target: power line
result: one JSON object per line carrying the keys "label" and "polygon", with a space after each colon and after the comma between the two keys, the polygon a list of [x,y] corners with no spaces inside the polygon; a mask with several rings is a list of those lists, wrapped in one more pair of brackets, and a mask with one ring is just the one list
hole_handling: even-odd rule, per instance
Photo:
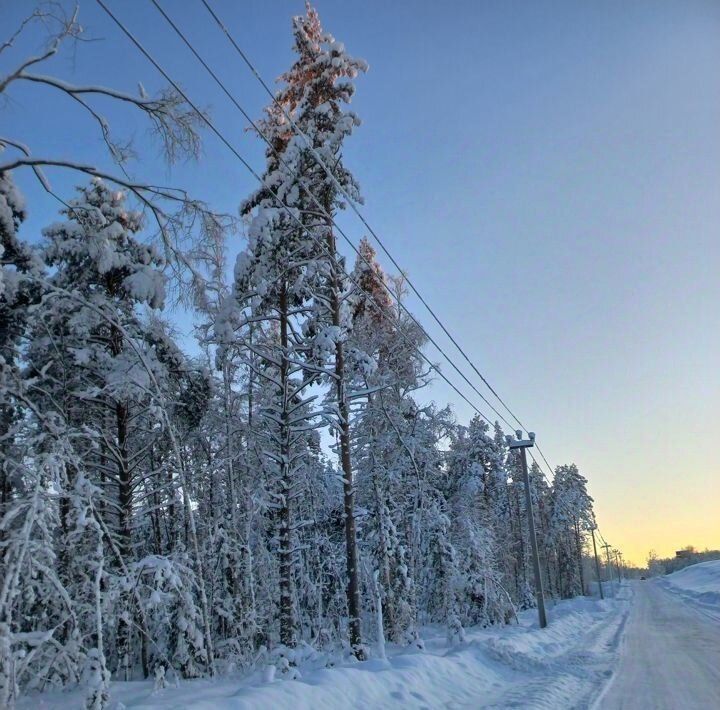
{"label": "power line", "polygon": [[[262,130],[246,111],[213,70],[202,57],[185,35],[162,8],[157,0],[150,0],[166,21],[181,39],[212,78],[242,115],[277,157],[283,166],[291,171],[290,167]],[[383,282],[382,286],[389,295],[412,320],[430,342],[490,409],[512,430],[513,426],[476,387],[445,352],[433,337],[429,335],[426,330],[392,290]],[[372,264],[359,250],[352,241],[307,186],[301,183],[301,187],[321,212],[333,225],[358,256],[372,269]]]}
{"label": "power line", "polygon": [[[527,427],[523,423],[492,386],[448,330],[421,294],[359,210],[354,201],[314,148],[312,142],[297,124],[287,110],[278,100],[253,63],[236,41],[225,24],[213,9],[207,0],[200,0],[228,40],[271,99],[283,113],[292,127],[304,140],[316,161],[346,198],[351,208],[369,231],[396,269],[401,273],[412,290],[473,370],[520,427],[527,431]],[[237,103],[214,73],[201,58],[189,42],[161,9],[156,0],[151,0],[231,100],[237,105]],[[443,354],[453,367],[500,419],[507,426],[513,431],[514,427],[460,371],[455,364]],[[553,469],[540,446],[536,444],[537,451],[547,467],[551,475],[555,475]],[[423,328],[426,336],[437,349],[442,352],[437,344]],[[348,239],[342,230],[342,235],[361,257],[360,253]],[[255,126],[253,122],[242,108],[238,106],[243,115]]]}
{"label": "power line", "polygon": [[548,468],[549,472],[550,470],[551,475],[554,475],[554,469],[553,469],[541,448],[537,445],[536,446],[537,450],[539,454],[545,463]]}
{"label": "power line", "polygon": [[[283,113],[293,128],[305,141],[314,158],[333,182],[346,198],[350,207],[373,237],[399,273],[403,273],[406,281],[413,292],[473,370],[521,428],[527,430],[523,424],[479,370],[415,286],[411,279],[407,276],[381,239],[362,214],[352,198],[344,187],[324,162],[313,146],[309,138],[295,122],[285,107],[280,104],[272,91],[248,57],[237,43],[228,29],[211,7],[207,0],[200,0],[203,4],[252,73],[259,81],[271,99]],[[512,429],[513,427],[503,418],[505,422]]]}
{"label": "power line", "polygon": [[[552,487],[553,483],[541,468],[534,456],[531,449],[527,450],[533,462],[537,467],[537,469],[549,486]],[[601,539],[605,542],[605,540],[602,535],[595,519],[594,518],[594,511],[593,513],[593,520],[592,522]],[[566,514],[570,514],[572,518],[575,514],[566,506],[561,506]],[[536,444],[534,448],[538,448]],[[540,452],[542,456],[542,452]]]}
{"label": "power line", "polygon": [[[187,95],[125,26],[112,12],[102,0],[95,0],[99,5],[148,60],[175,89],[178,93],[199,116],[244,166],[259,182],[264,185],[263,180],[235,148],[215,126],[209,118],[203,114]],[[446,383],[487,422],[492,424],[491,420],[458,389],[432,361],[403,333],[401,324],[398,319],[398,331],[413,348]],[[335,258],[309,229],[294,214],[290,209],[271,188],[267,188],[280,205],[288,214],[325,252],[331,259]],[[376,301],[368,294],[369,299],[381,314],[385,315],[385,313]],[[361,288],[345,270],[341,267],[344,274],[356,287]]]}
{"label": "power line", "polygon": [[[95,0],[139,50],[174,88],[179,94],[250,173],[264,186],[264,181],[236,149],[215,126],[212,122],[190,99],[187,95],[125,26],[110,10],[102,0]],[[427,333],[423,327],[385,283],[380,281],[390,295],[420,329],[421,331],[472,388],[508,426],[513,427],[507,421],[487,400],[466,377],[438,344]],[[491,420],[453,383],[442,372],[403,332],[402,325],[398,318],[397,323],[399,333],[441,378],[474,410],[487,422],[492,425]],[[269,145],[268,140],[248,115],[178,29],[155,0],[151,0],[156,7],[190,48],[198,59],[245,117]],[[272,189],[265,186],[280,205],[290,216],[321,248],[332,259],[336,259],[318,239],[294,214]],[[362,256],[346,235],[323,208],[324,213],[358,254]],[[366,294],[381,315],[387,318],[386,313],[372,297]],[[344,275],[359,289],[359,284],[341,267]],[[522,427],[523,425],[498,396],[498,398]],[[552,485],[549,479],[540,468],[543,477]],[[546,458],[538,448],[543,459],[550,469]],[[322,210],[314,195],[308,193]],[[397,263],[392,260],[398,269]]]}

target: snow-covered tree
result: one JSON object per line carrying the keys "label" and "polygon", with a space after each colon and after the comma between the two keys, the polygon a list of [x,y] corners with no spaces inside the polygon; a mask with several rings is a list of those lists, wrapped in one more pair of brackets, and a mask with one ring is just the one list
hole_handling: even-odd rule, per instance
{"label": "snow-covered tree", "polygon": [[294,18],[293,29],[297,58],[290,70],[280,78],[285,84],[276,97],[276,109],[282,110],[281,121],[290,116],[293,135],[283,153],[283,167],[294,169],[293,184],[282,186],[298,192],[297,205],[305,228],[316,242],[314,250],[321,276],[313,292],[314,314],[305,327],[313,340],[310,361],[313,367],[327,367],[330,390],[328,402],[333,412],[338,438],[338,451],[343,477],[344,514],[347,567],[347,596],[350,642],[357,655],[363,655],[360,622],[360,588],[354,504],[355,489],[351,447],[350,401],[346,385],[348,381],[346,340],[352,324],[346,302],[348,287],[342,260],[337,250],[333,219],[338,210],[343,208],[346,194],[355,201],[361,200],[358,185],[343,163],[342,145],[359,121],[357,116],[343,107],[351,101],[354,91],[352,79],[367,68],[365,63],[348,55],[343,45],[322,29],[317,11],[307,3],[307,16]]}
{"label": "snow-covered tree", "polygon": [[[31,394],[39,409],[53,412],[73,433],[74,459],[66,463],[59,485],[61,571],[71,584],[85,574],[76,569],[84,560],[68,552],[72,530],[72,496],[79,476],[86,476],[99,491],[94,507],[105,536],[106,552],[111,556],[106,575],[112,574],[118,594],[115,600],[114,669],[128,678],[137,655],[141,656],[143,671],[148,674],[146,638],[134,630],[143,627],[128,575],[145,550],[145,509],[156,528],[161,506],[173,507],[178,488],[185,497],[178,509],[192,529],[192,514],[181,479],[184,463],[176,444],[176,433],[192,427],[203,405],[203,381],[188,365],[160,321],[142,314],[143,305],[153,310],[162,306],[165,290],[164,263],[155,250],[137,239],[142,217],[126,207],[124,194],[112,191],[98,178],[88,186],[79,189],[79,194],[62,213],[68,218],[45,229],[47,244],[43,254],[52,273],[45,282],[46,293],[33,314],[31,341],[27,355],[33,380]],[[196,578],[202,603],[203,577],[198,552],[194,550]],[[172,550],[175,540],[169,539],[165,549]],[[207,628],[204,641],[209,644]]]}
{"label": "snow-covered tree", "polygon": [[[268,144],[261,186],[240,206],[248,238],[229,277],[224,233],[230,223],[185,194],[77,163],[70,158],[34,157],[28,146],[0,137],[0,682],[0,706],[10,708],[22,691],[84,684],[85,708],[105,708],[110,703],[110,680],[155,676],[158,689],[173,677],[193,678],[269,664],[295,679],[304,660],[332,662],[339,652],[365,658],[374,634],[382,658],[386,642],[422,646],[423,625],[443,624],[451,643],[463,640],[466,626],[507,623],[515,608],[535,604],[523,482],[516,452],[508,452],[502,430],[477,418],[458,424],[449,408],[428,403],[424,390],[434,370],[424,355],[425,331],[404,308],[404,277],[387,275],[366,238],[349,277],[336,242],[335,220],[348,201],[361,202],[359,187],[344,162],[344,144],[360,121],[349,109],[356,76],[367,68],[321,27],[317,12],[309,6],[293,23],[295,59],[258,127]],[[73,100],[97,124],[111,158],[126,171],[133,157],[98,111],[95,101],[118,101],[150,119],[168,159],[197,154],[199,117],[174,90],[136,96],[99,86],[81,86],[34,70],[83,34],[76,16],[51,2],[32,13],[0,49],[9,52],[26,29],[41,21],[50,33],[47,48],[0,78],[0,94],[9,96],[20,81]],[[559,467],[550,486],[534,463],[529,480],[547,590],[558,597],[583,593],[583,534],[594,519],[585,480],[574,465]],[[44,184],[47,165],[90,176],[33,249],[20,239],[25,207],[11,172],[30,167]],[[194,311],[197,346],[188,346],[163,304],[177,287]]]}
{"label": "snow-covered tree", "polygon": [[409,512],[401,503],[402,495],[394,459],[390,456],[401,444],[398,431],[389,415],[398,395],[402,397],[402,387],[414,386],[417,381],[412,362],[401,359],[408,351],[404,347],[399,358],[395,358],[399,328],[403,328],[401,340],[414,346],[420,336],[410,323],[393,309],[391,295],[394,284],[384,273],[368,240],[362,238],[351,278],[354,287],[349,299],[352,309],[352,328],[347,345],[353,356],[354,367],[350,373],[352,388],[359,395],[355,398],[356,422],[354,440],[360,503],[370,514],[363,526],[364,544],[372,564],[374,585],[379,588],[385,638],[396,643],[409,643],[417,638],[417,609],[415,585],[409,559],[408,543],[402,524],[403,515]]}
{"label": "snow-covered tree", "polygon": [[509,515],[507,477],[504,464],[506,450],[497,425],[492,437],[489,425],[476,414],[467,428],[461,427],[449,454],[450,500],[454,513],[453,517],[458,550],[462,560],[465,607],[464,615],[468,622],[489,624],[504,621],[510,611],[508,593],[503,584],[503,559],[505,552],[503,545],[507,543]]}
{"label": "snow-covered tree", "polygon": [[[23,338],[25,334],[30,306],[39,298],[38,278],[43,274],[40,261],[20,238],[18,231],[25,216],[25,200],[15,186],[11,175],[7,172],[0,172],[0,517],[10,504],[19,474],[16,468],[17,456],[13,454],[15,436],[13,429],[18,420],[22,418],[26,388],[20,372],[20,358]],[[0,547],[0,561],[4,554]]]}
{"label": "snow-covered tree", "polygon": [[[280,427],[278,434],[282,508],[279,536],[281,549],[281,626],[283,643],[294,644],[292,601],[291,492],[295,475],[291,469],[292,447],[294,424],[308,420],[290,412],[300,410],[300,403],[292,404],[308,386],[329,381],[332,391],[324,417],[332,417],[339,441],[339,457],[344,478],[344,511],[348,581],[347,588],[350,641],[357,654],[361,655],[359,576],[357,561],[349,402],[346,390],[345,341],[350,324],[349,315],[343,305],[347,287],[335,243],[332,220],[344,198],[338,186],[353,199],[360,199],[356,183],[342,163],[342,144],[359,120],[341,107],[352,98],[353,86],[349,80],[366,66],[345,53],[344,47],[322,30],[317,13],[308,5],[306,17],[296,17],[293,26],[297,59],[289,71],[280,78],[283,84],[260,127],[269,145],[264,186],[243,205],[243,213],[254,211],[248,252],[238,261],[235,286],[240,304],[254,298],[253,317],[272,311],[280,333],[268,339],[277,357],[264,357],[265,362],[274,364],[273,373],[281,399],[273,416]],[[332,175],[326,174],[327,164],[332,166]]]}
{"label": "snow-covered tree", "polygon": [[592,500],[586,489],[587,480],[580,474],[575,464],[569,464],[556,467],[551,496],[550,534],[557,561],[557,583],[559,596],[566,598],[585,593],[585,584],[583,566],[584,535],[593,523],[592,508]]}

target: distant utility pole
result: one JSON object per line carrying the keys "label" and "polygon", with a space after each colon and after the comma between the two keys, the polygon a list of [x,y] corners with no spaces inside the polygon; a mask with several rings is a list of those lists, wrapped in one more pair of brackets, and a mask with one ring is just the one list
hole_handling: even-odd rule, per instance
{"label": "distant utility pole", "polygon": [[615,555],[616,563],[618,571],[618,578],[621,579],[623,578],[623,572],[624,566],[622,562],[622,554],[620,551],[616,551]]}
{"label": "distant utility pole", "polygon": [[528,440],[522,440],[522,430],[516,430],[516,440],[510,434],[506,438],[509,449],[516,449],[520,450],[525,489],[529,536],[532,550],[536,593],[540,628],[545,628],[547,624],[538,548],[535,529],[531,490],[526,457],[526,448],[534,447],[535,436],[534,432],[528,432]]}
{"label": "distant utility pole", "polygon": [[[611,590],[613,590],[612,583],[612,568],[610,558],[610,554],[609,552],[610,546],[607,542],[602,546],[605,550],[606,556],[609,581],[611,586]],[[614,597],[614,592],[613,595]]]}
{"label": "distant utility pole", "polygon": [[598,582],[600,599],[604,599],[603,589],[602,585],[600,565],[597,551],[595,535],[595,527],[594,523],[591,529],[592,539],[594,555],[596,571],[596,574]]}
{"label": "distant utility pole", "polygon": [[616,549],[614,552],[614,558],[619,584],[622,579],[622,577],[619,562],[619,553]]}

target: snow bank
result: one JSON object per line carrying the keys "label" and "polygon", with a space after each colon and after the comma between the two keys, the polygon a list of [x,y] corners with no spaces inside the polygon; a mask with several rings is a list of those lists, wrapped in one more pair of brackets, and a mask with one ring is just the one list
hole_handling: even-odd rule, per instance
{"label": "snow bank", "polygon": [[693,603],[701,610],[711,617],[720,620],[720,560],[714,560],[688,566],[661,579],[661,582],[665,588],[681,596],[687,601]]}
{"label": "snow bank", "polygon": [[667,575],[666,580],[671,586],[676,587],[684,591],[691,592],[698,594],[715,593],[720,599],[720,560],[715,560],[691,565],[674,573]]}
{"label": "snow bank", "polygon": [[[466,707],[581,708],[588,707],[612,673],[616,661],[618,644],[628,610],[630,589],[624,588],[616,599],[601,601],[583,598],[561,602],[549,610],[549,627],[540,631],[534,610],[520,613],[520,625],[486,629],[468,629],[466,642],[448,648],[445,629],[426,628],[424,650],[387,646],[388,660],[374,659],[363,663],[337,658],[335,667],[301,667],[299,680],[286,680],[258,671],[247,677],[232,676],[211,680],[182,681],[178,686],[154,691],[152,681],[112,683],[112,708],[188,708],[194,710],[247,710],[266,707],[275,710],[338,710],[344,708],[417,708]],[[77,692],[35,695],[24,699],[19,707],[78,708],[80,697]]]}

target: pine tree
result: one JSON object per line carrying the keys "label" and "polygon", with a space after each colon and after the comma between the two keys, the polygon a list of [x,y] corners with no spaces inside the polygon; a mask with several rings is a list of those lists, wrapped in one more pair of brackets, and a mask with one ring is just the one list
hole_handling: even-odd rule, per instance
{"label": "pine tree", "polygon": [[[24,199],[15,186],[11,174],[0,171],[0,519],[8,510],[16,488],[19,475],[16,465],[18,458],[14,450],[13,426],[21,419],[24,406],[22,400],[26,394],[26,388],[21,371],[21,350],[30,306],[38,300],[40,294],[38,281],[42,274],[40,262],[29,247],[19,238],[18,231],[25,216]],[[5,549],[0,545],[0,570]]]}
{"label": "pine tree", "polygon": [[[342,144],[360,121],[354,113],[344,111],[343,105],[350,102],[355,89],[350,80],[366,69],[365,63],[349,56],[343,46],[322,30],[318,13],[307,3],[307,16],[294,19],[295,52],[298,56],[293,66],[282,78],[286,85],[276,98],[285,113],[293,117],[293,129],[302,133],[290,141],[285,153],[289,164],[296,165],[301,181],[301,189],[310,200],[306,202],[304,222],[318,241],[317,257],[322,260],[322,278],[314,295],[316,315],[309,324],[314,340],[314,363],[321,366],[329,361],[332,404],[334,408],[339,442],[339,456],[344,479],[344,511],[347,566],[347,595],[350,642],[358,657],[363,656],[360,623],[360,589],[354,504],[355,489],[351,447],[350,403],[346,387],[347,382],[345,341],[351,325],[349,314],[344,304],[348,288],[335,239],[333,217],[343,205],[344,196],[338,185],[354,200],[360,200],[359,189],[354,179],[342,162]],[[326,174],[326,166],[332,166],[332,177]],[[318,208],[323,212],[316,217]]]}
{"label": "pine tree", "polygon": [[502,584],[502,551],[500,537],[505,522],[507,489],[504,467],[504,447],[498,447],[498,435],[490,437],[490,428],[477,414],[466,428],[461,428],[450,452],[450,479],[449,496],[454,514],[456,543],[463,561],[463,576],[466,604],[464,615],[468,623],[492,624],[503,621],[509,613],[507,593]]}
{"label": "pine tree", "polygon": [[[110,191],[102,181],[95,180],[62,212],[69,219],[46,228],[45,258],[53,273],[47,283],[47,294],[34,314],[28,360],[36,381],[32,394],[39,407],[56,413],[77,434],[76,459],[67,462],[62,479],[60,505],[61,541],[71,534],[70,501],[79,474],[86,475],[101,492],[95,505],[111,558],[112,578],[107,582],[125,590],[133,587],[127,578],[144,551],[138,529],[146,501],[175,494],[167,488],[179,487],[183,462],[178,450],[168,444],[183,427],[187,430],[198,417],[197,407],[202,408],[202,378],[192,373],[161,320],[141,317],[140,306],[158,309],[163,303],[165,283],[162,260],[153,249],[135,238],[141,226],[140,215],[126,208],[123,194]],[[114,634],[114,668],[128,678],[133,664],[133,627],[142,626],[142,620],[130,618],[141,613],[131,594],[120,591]],[[137,639],[144,672],[148,672],[145,630]],[[204,584],[196,551],[194,556],[202,602]],[[61,571],[65,566],[67,542],[61,546]],[[187,521],[192,514],[186,499],[182,509]],[[162,473],[169,474],[168,485],[163,485]],[[68,579],[78,577],[65,569]],[[205,643],[211,643],[205,629]]]}
{"label": "pine tree", "polygon": [[[293,20],[295,59],[259,126],[269,142],[261,187],[240,206],[249,237],[228,282],[222,219],[181,193],[120,180],[157,222],[162,254],[143,237],[143,217],[94,169],[67,161],[51,161],[93,177],[45,231],[43,245],[30,249],[18,235],[26,210],[7,170],[34,165],[21,145],[4,141],[25,155],[0,169],[0,706],[10,708],[21,692],[85,684],[85,708],[104,708],[110,703],[110,680],[154,674],[158,690],[173,676],[194,678],[271,663],[294,679],[305,662],[333,664],[341,649],[362,658],[374,633],[381,658],[386,642],[422,645],[420,630],[428,623],[444,624],[450,644],[463,640],[466,626],[507,623],[515,607],[534,605],[525,495],[516,452],[508,452],[502,430],[477,418],[458,424],[449,408],[425,403],[432,368],[422,354],[426,334],[403,307],[404,279],[386,274],[367,238],[349,278],[337,246],[334,221],[349,201],[361,202],[359,186],[344,163],[344,145],[360,121],[349,109],[356,76],[367,68],[322,29],[317,12],[308,5],[306,14]],[[574,465],[558,467],[551,487],[533,463],[529,481],[548,592],[564,598],[584,592],[584,532],[594,519],[586,482]],[[76,97],[101,95],[141,108],[155,121],[168,153],[197,147],[196,123],[173,91],[151,99],[34,76],[32,81]],[[170,275],[179,267],[192,284],[200,356],[189,357],[163,308]],[[64,38],[81,33],[74,17],[62,19],[46,60]],[[187,254],[179,248],[180,236],[197,232],[203,237]],[[125,160],[121,147],[103,130],[113,158]],[[157,211],[156,198],[177,205],[179,214]],[[0,92],[23,78],[22,71],[1,83]]]}
{"label": "pine tree", "polygon": [[[243,327],[237,330],[238,345],[248,354],[247,365],[258,377],[256,407],[263,424],[258,423],[257,440],[270,464],[266,467],[270,486],[269,494],[273,499],[280,586],[279,625],[281,643],[289,648],[296,644],[297,624],[294,603],[295,554],[293,547],[294,515],[293,504],[297,488],[297,462],[302,454],[299,428],[306,428],[312,416],[298,413],[306,403],[303,392],[315,382],[313,377],[304,378],[303,355],[309,348],[307,337],[303,334],[302,321],[309,316],[315,267],[312,241],[277,204],[271,190],[264,187],[247,201],[241,210],[247,214],[256,209],[250,226],[248,249],[239,256],[235,271],[234,298],[239,315],[227,314],[228,322],[244,321]],[[269,151],[265,182],[274,190],[289,195],[293,178],[285,173],[274,152]],[[265,124],[265,132],[273,131],[272,143],[282,145],[285,141],[283,127],[269,120]],[[273,323],[267,332],[253,331],[251,323]]]}
{"label": "pine tree", "polygon": [[[354,399],[356,410],[355,452],[357,464],[360,505],[371,512],[363,528],[367,552],[378,574],[372,585],[379,587],[385,636],[394,643],[411,643],[418,639],[417,619],[418,613],[414,563],[409,546],[417,536],[406,528],[408,519],[417,518],[420,508],[420,481],[412,450],[404,446],[402,431],[405,427],[402,406],[410,407],[409,391],[422,385],[417,357],[413,349],[423,338],[405,313],[394,310],[391,294],[396,285],[383,271],[368,240],[362,238],[351,281],[359,287],[349,296],[353,320],[348,346],[354,364],[351,383],[358,396]],[[409,479],[400,473],[405,470],[413,472]]]}
{"label": "pine tree", "polygon": [[[42,266],[30,248],[19,238],[18,231],[25,216],[24,200],[14,184],[10,173],[0,172],[0,706],[11,706],[17,695],[19,685],[26,683],[38,669],[26,662],[18,670],[18,662],[27,652],[26,640],[41,640],[49,633],[45,623],[58,623],[64,591],[56,574],[52,540],[55,512],[46,488],[55,467],[55,458],[49,446],[61,437],[56,421],[43,419],[47,427],[31,433],[25,430],[31,384],[23,370],[23,356],[30,310],[41,296]],[[56,666],[43,653],[37,653],[38,662],[46,664],[46,673],[53,673]],[[71,677],[78,662],[71,650],[72,657],[66,667]],[[63,650],[55,655],[61,665],[67,658]],[[28,609],[27,600],[31,600],[34,609]],[[39,615],[32,621],[33,611]]]}
{"label": "pine tree", "polygon": [[[281,558],[281,624],[283,643],[293,645],[292,578],[293,557],[290,540],[292,529],[290,501],[294,475],[290,467],[292,441],[291,402],[308,384],[329,380],[334,390],[330,412],[339,435],[339,455],[343,471],[348,584],[347,588],[350,641],[357,655],[361,655],[359,577],[356,552],[353,477],[350,443],[350,416],[346,385],[344,341],[350,321],[342,306],[346,289],[332,227],[332,215],[343,204],[335,183],[336,179],[354,199],[359,199],[357,185],[342,163],[341,144],[359,120],[341,107],[351,99],[354,89],[348,80],[365,68],[363,63],[349,57],[330,35],[323,33],[317,14],[308,4],[306,17],[296,17],[293,24],[297,61],[281,79],[284,83],[260,128],[270,143],[265,186],[244,204],[243,213],[257,209],[250,236],[249,256],[239,266],[239,293],[248,296],[255,289],[260,308],[271,306],[276,311],[279,333],[279,358],[276,362],[277,384],[282,400],[277,412],[280,475],[283,501],[280,532]],[[289,114],[303,136],[293,135],[287,120]],[[325,175],[326,164],[333,165],[334,180]],[[303,376],[302,384],[290,383],[295,374]],[[282,257],[291,254],[292,264],[289,270]],[[287,212],[279,205],[276,195],[282,200]],[[303,369],[294,363],[304,359]]]}
{"label": "pine tree", "polygon": [[557,551],[558,583],[559,594],[563,598],[567,598],[585,593],[585,585],[582,559],[585,533],[592,522],[592,498],[588,495],[586,487],[587,481],[579,472],[575,464],[557,466],[553,483],[551,505],[552,509],[550,522],[553,545]]}

